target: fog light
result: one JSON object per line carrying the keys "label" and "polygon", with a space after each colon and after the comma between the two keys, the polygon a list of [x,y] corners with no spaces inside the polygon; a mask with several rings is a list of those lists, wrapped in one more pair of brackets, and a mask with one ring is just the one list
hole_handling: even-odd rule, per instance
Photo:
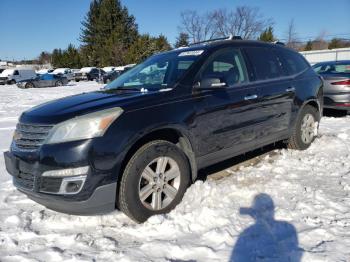
{"label": "fog light", "polygon": [[86,176],[76,176],[74,177],[69,177],[63,178],[58,194],[76,194],[80,192],[85,182],[86,178]]}
{"label": "fog light", "polygon": [[73,182],[69,182],[66,186],[66,192],[69,193],[77,193],[75,192],[79,191],[80,188],[82,184],[82,181],[71,181]]}

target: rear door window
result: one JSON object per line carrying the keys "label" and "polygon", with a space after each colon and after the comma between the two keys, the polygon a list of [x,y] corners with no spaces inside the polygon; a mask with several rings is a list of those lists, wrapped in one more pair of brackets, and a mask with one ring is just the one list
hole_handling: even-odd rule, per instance
{"label": "rear door window", "polygon": [[280,63],[277,57],[271,49],[258,47],[254,47],[250,48],[245,48],[248,57],[251,63],[255,76],[255,80],[266,80],[278,78],[284,75],[281,68]]}
{"label": "rear door window", "polygon": [[288,75],[294,75],[302,72],[308,68],[311,66],[307,63],[307,62],[303,57],[303,56],[298,53],[295,52],[287,49],[277,49],[276,51],[282,63],[283,67]]}

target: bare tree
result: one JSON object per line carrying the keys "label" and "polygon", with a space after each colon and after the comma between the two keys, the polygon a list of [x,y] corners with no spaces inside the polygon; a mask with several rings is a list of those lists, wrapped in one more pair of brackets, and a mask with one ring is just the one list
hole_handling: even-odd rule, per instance
{"label": "bare tree", "polygon": [[199,15],[196,11],[192,10],[188,10],[181,13],[181,24],[180,28],[181,30],[189,35],[192,42],[198,42],[209,38],[210,39],[214,37],[213,19],[210,13],[206,13],[205,15]]}
{"label": "bare tree", "polygon": [[215,10],[212,14],[216,31],[216,35],[221,36],[235,35],[240,36],[244,39],[255,39],[264,29],[273,24],[272,19],[266,19],[260,12],[258,8],[251,7],[247,6],[239,6],[234,10],[228,11],[224,9]]}
{"label": "bare tree", "polygon": [[297,36],[294,21],[294,19],[293,19],[289,22],[288,26],[286,39],[287,41],[286,45],[291,48],[296,49],[297,49]]}
{"label": "bare tree", "polygon": [[245,6],[237,6],[234,10],[228,11],[224,9],[218,9],[201,15],[192,10],[185,11],[181,13],[181,24],[180,29],[188,34],[193,42],[196,42],[215,37],[222,37],[232,35],[240,36],[244,39],[255,39],[264,29],[273,24],[271,19],[267,19],[263,17],[258,8],[256,8]]}
{"label": "bare tree", "polygon": [[322,31],[316,38],[313,42],[312,45],[312,49],[315,50],[321,50],[328,49],[328,42],[325,40],[327,33],[326,31]]}

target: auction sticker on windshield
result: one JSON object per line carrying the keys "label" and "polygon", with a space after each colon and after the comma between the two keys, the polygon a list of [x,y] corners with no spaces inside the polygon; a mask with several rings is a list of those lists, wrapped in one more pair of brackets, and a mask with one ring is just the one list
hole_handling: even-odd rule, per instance
{"label": "auction sticker on windshield", "polygon": [[205,50],[193,50],[191,51],[182,52],[177,56],[197,56],[201,55],[204,51]]}

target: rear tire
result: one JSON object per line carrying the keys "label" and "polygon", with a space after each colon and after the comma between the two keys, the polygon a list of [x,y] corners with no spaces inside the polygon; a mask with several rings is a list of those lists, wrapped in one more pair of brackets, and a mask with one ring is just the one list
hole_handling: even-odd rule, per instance
{"label": "rear tire", "polygon": [[35,87],[33,83],[28,83],[25,85],[25,89],[32,88],[34,88]]}
{"label": "rear tire", "polygon": [[56,87],[60,86],[64,86],[63,85],[62,81],[57,81],[55,84]]}
{"label": "rear tire", "polygon": [[308,148],[314,140],[317,135],[318,131],[319,124],[320,118],[319,112],[313,107],[307,104],[302,110],[295,124],[292,136],[289,138],[287,146],[289,149],[304,150]]}
{"label": "rear tire", "polygon": [[175,145],[169,142],[161,140],[157,140],[146,144],[136,151],[128,163],[121,178],[118,201],[119,207],[126,215],[137,222],[143,222],[153,215],[166,213],[170,211],[181,201],[186,190],[190,183],[190,167],[187,159],[184,153]]}

